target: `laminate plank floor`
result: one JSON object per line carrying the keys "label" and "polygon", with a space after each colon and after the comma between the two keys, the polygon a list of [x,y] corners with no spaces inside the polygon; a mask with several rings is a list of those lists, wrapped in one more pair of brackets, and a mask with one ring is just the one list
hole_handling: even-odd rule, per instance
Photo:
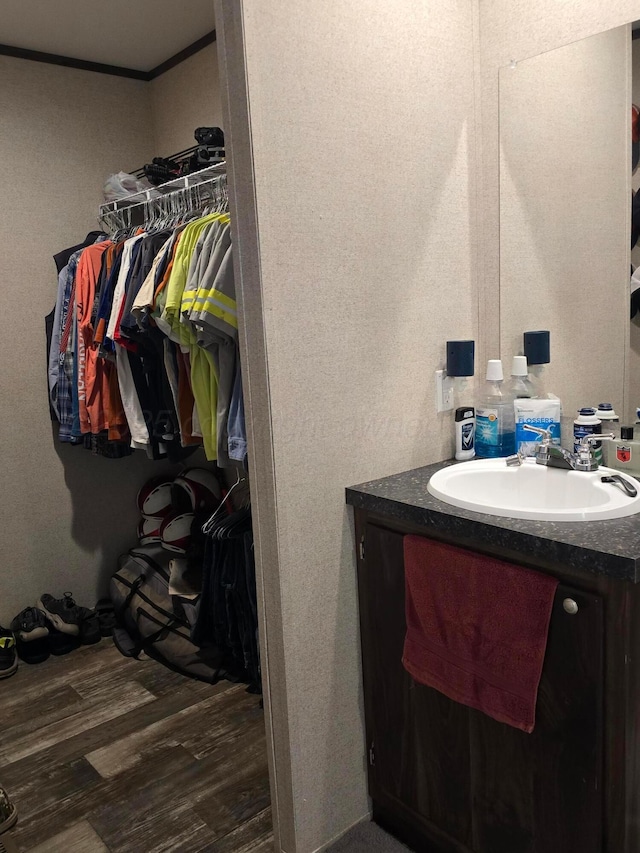
{"label": "laminate plank floor", "polygon": [[190,680],[150,660],[138,661],[122,657],[109,640],[30,667],[21,663],[17,675],[0,682],[0,784],[6,788],[19,810],[19,822],[9,835],[21,853],[228,853],[269,853],[273,846],[264,722],[258,696],[246,693],[244,686],[223,682],[213,686]]}

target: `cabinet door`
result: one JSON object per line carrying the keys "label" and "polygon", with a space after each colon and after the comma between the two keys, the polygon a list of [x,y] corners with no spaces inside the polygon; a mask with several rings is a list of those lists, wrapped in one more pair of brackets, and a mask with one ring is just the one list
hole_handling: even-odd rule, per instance
{"label": "cabinet door", "polygon": [[360,606],[367,731],[374,753],[369,772],[370,793],[374,803],[374,816],[405,840],[414,842],[416,849],[452,853],[465,853],[471,849],[472,832],[470,786],[471,773],[469,731],[469,709],[450,700],[436,691],[413,682],[401,664],[406,626],[404,602],[403,535],[368,523],[365,534],[365,560],[359,563]]}
{"label": "cabinet door", "polygon": [[[562,585],[557,590],[550,625],[546,654],[538,695],[535,730],[528,735],[474,711],[470,711],[472,788],[473,802],[473,850],[482,853],[602,853],[602,812],[603,804],[602,765],[603,606],[599,597]],[[571,611],[575,602],[577,613],[567,612],[562,604],[566,601]]]}
{"label": "cabinet door", "polygon": [[[526,734],[457,703],[430,688],[414,683],[401,663],[406,625],[404,605],[403,534],[368,524],[364,530],[365,559],[358,561],[367,734],[373,750],[369,779],[375,817],[421,852],[455,853],[602,853],[602,789],[601,774],[603,619],[601,598],[566,587],[559,587],[555,598],[533,734]],[[568,613],[562,605],[565,598],[576,602],[577,613]]]}

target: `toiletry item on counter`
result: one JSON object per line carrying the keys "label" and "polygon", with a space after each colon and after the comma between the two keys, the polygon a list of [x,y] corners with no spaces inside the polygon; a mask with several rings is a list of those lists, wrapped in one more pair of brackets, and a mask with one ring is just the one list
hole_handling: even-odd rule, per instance
{"label": "toiletry item on counter", "polygon": [[[583,407],[578,411],[578,416],[574,421],[574,452],[578,452],[580,441],[585,435],[593,435],[602,433],[602,424],[596,413],[596,409],[592,407]],[[592,446],[592,452],[594,457],[598,464],[602,464],[603,459],[602,448],[602,442],[598,442]]]}
{"label": "toiletry item on counter", "polygon": [[475,446],[476,456],[490,458],[510,456],[515,453],[515,421],[513,399],[512,395],[507,391],[502,390],[503,375],[502,362],[498,359],[490,359],[487,366],[485,393],[480,405],[476,406],[476,433]]}
{"label": "toiletry item on counter", "polygon": [[526,356],[514,356],[512,361],[511,380],[511,391],[515,399],[522,398],[534,398],[538,396],[537,391],[529,376],[529,373]]}
{"label": "toiletry item on counter", "polygon": [[469,460],[475,457],[475,430],[476,426],[475,409],[472,407],[459,407],[455,413],[455,423],[456,443],[455,458],[460,461]]}
{"label": "toiletry item on counter", "polygon": [[622,471],[636,477],[640,476],[640,441],[634,438],[634,426],[622,426],[620,438],[603,442],[603,446],[606,466]]}
{"label": "toiletry item on counter", "polygon": [[619,422],[619,419],[611,403],[600,403],[596,411],[596,416],[602,421],[607,421],[607,429],[614,422]]}
{"label": "toiletry item on counter", "polygon": [[523,399],[514,399],[516,450],[527,456],[535,455],[537,447],[543,438],[526,429],[526,425],[534,426],[550,430],[554,444],[561,444],[561,404],[559,399]]}

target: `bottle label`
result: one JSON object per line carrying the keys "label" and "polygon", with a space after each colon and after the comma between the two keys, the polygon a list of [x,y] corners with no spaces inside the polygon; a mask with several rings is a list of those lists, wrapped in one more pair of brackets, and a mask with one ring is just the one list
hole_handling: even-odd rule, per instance
{"label": "bottle label", "polygon": [[499,445],[499,425],[498,410],[493,408],[476,409],[476,451],[478,455],[484,455],[489,456],[498,455]]}
{"label": "bottle label", "polygon": [[632,451],[630,446],[623,446],[621,445],[616,447],[616,460],[620,463],[625,464],[630,462],[632,457]]}
{"label": "bottle label", "polygon": [[465,451],[472,450],[474,446],[474,421],[470,421],[461,425],[461,442],[462,450]]}

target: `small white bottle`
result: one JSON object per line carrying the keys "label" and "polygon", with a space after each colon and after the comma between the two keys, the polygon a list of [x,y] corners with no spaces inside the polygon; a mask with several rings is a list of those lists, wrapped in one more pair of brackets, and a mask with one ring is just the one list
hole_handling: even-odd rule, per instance
{"label": "small white bottle", "polygon": [[533,398],[537,397],[536,389],[529,377],[529,373],[526,356],[514,356],[512,361],[511,380],[511,391],[515,399],[529,398]]}
{"label": "small white bottle", "polygon": [[455,413],[455,428],[456,442],[455,459],[462,461],[469,460],[475,458],[475,429],[476,421],[474,407],[459,407]]}
{"label": "small white bottle", "polygon": [[611,403],[600,403],[596,411],[596,415],[600,421],[607,421],[607,427],[609,427],[611,422],[619,422],[619,418],[615,412]]}

